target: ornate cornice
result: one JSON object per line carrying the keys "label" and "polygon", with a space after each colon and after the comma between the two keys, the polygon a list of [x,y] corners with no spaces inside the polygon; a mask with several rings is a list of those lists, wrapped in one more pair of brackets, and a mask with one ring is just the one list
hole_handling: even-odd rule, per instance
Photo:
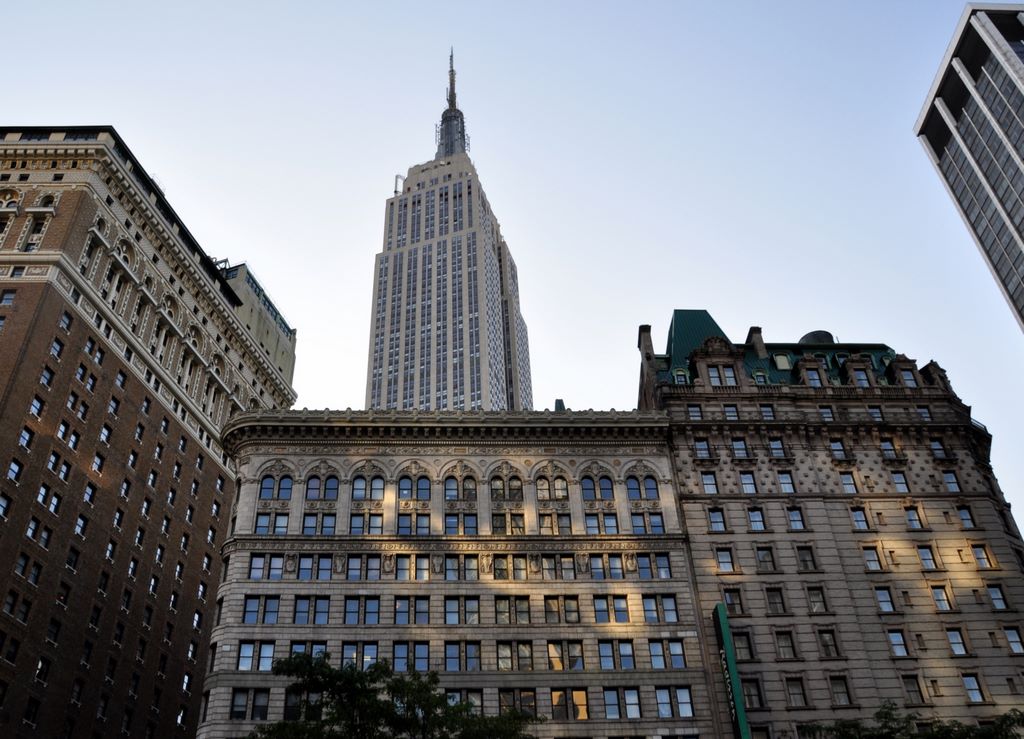
{"label": "ornate cornice", "polygon": [[419,444],[438,446],[456,446],[470,444],[513,446],[544,441],[561,444],[598,444],[602,443],[660,445],[667,443],[669,423],[667,414],[650,411],[514,412],[416,411],[349,410],[256,411],[239,413],[225,425],[222,438],[228,453],[235,454],[250,443],[290,443],[334,445],[341,443],[373,444],[379,446]]}

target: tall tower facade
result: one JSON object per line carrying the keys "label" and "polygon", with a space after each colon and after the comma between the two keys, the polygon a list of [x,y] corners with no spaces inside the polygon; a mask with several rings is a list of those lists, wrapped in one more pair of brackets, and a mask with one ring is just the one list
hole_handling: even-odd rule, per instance
{"label": "tall tower facade", "polygon": [[203,251],[120,136],[110,127],[0,128],[0,456],[0,571],[5,572],[0,617],[0,723],[9,737],[193,736],[197,723],[213,601],[221,571],[220,547],[229,534],[235,474],[219,442],[224,421],[240,410],[289,406],[296,397],[291,387],[295,335],[244,265],[218,264]]}
{"label": "tall tower facade", "polygon": [[454,64],[449,67],[448,104],[438,128],[438,150],[433,160],[410,168],[401,186],[386,203],[383,249],[376,258],[365,405],[370,409],[475,410],[531,410],[532,396],[527,328],[520,312],[517,269],[469,156],[464,116],[456,104]]}
{"label": "tall tower facade", "polygon": [[1024,5],[971,5],[965,10],[914,129],[947,188],[1018,321],[1024,330],[1024,143]]}

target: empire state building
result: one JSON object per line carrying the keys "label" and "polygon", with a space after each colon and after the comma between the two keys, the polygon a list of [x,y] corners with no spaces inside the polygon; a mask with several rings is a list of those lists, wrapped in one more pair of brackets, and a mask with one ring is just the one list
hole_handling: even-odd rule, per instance
{"label": "empire state building", "polygon": [[386,204],[383,248],[376,258],[365,405],[371,409],[474,410],[532,410],[532,395],[527,328],[520,311],[517,270],[469,155],[464,115],[456,105],[454,58],[450,58],[448,98],[437,132],[438,149],[433,160],[412,167]]}

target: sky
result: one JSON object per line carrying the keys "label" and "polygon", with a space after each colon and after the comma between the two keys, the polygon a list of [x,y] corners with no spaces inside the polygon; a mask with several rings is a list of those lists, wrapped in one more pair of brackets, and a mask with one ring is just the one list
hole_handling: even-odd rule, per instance
{"label": "sky", "polygon": [[384,206],[397,174],[434,157],[434,127],[444,107],[449,46],[455,46],[459,106],[466,116],[474,163],[518,265],[522,308],[529,329],[535,408],[553,407],[559,397],[572,409],[633,409],[638,379],[637,326],[651,323],[657,350],[664,345],[673,308],[706,308],[736,343],[758,324],[768,342],[792,342],[813,329],[829,330],[842,342],[884,342],[923,365],[933,358],[946,369],[956,392],[993,434],[993,465],[1008,499],[1024,509],[1024,461],[1018,428],[1024,409],[1018,369],[1024,368],[1024,337],[912,129],[964,5],[940,0],[888,2],[458,2],[76,2],[56,0],[4,7],[5,35],[5,57],[14,62],[0,109],[4,125],[113,124],[210,256],[247,262],[298,335],[295,382],[299,408],[363,408],[374,256],[382,247]]}

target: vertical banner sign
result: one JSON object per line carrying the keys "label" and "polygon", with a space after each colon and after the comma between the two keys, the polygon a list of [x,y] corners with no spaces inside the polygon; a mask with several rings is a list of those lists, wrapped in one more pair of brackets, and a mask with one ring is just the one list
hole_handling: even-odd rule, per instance
{"label": "vertical banner sign", "polygon": [[738,672],[735,651],[726,608],[723,603],[719,603],[714,607],[713,615],[719,653],[733,729],[733,736],[737,739],[751,739],[751,733],[747,720],[741,685]]}

